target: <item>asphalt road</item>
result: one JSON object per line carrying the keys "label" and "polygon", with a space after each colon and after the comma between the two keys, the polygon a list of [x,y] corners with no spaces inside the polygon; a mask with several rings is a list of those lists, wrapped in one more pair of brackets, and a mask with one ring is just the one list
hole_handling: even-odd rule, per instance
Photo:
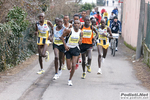
{"label": "asphalt road", "polygon": [[[17,75],[11,76],[10,75],[11,79],[8,83],[6,81],[0,82],[0,100],[120,100],[120,92],[149,92],[148,90],[140,85],[141,83],[136,77],[132,65],[128,60],[127,62],[127,57],[121,52],[123,49],[118,48],[119,51],[117,52],[115,57],[112,57],[112,55],[110,55],[110,49],[108,52],[107,57],[102,65],[102,70],[103,74],[101,75],[97,75],[98,68],[97,55],[97,51],[93,51],[92,66],[91,64],[92,72],[90,73],[85,73],[87,74],[86,79],[81,79],[82,72],[81,63],[78,69],[76,70],[72,80],[73,84],[73,86],[68,86],[67,84],[69,76],[69,71],[64,69],[62,74],[58,80],[51,80],[54,75],[54,66],[53,62],[54,56],[52,49],[50,45],[50,60],[51,61],[47,62],[44,61],[44,68],[46,71],[45,73],[41,75],[37,75],[36,73],[39,69],[39,67],[38,60],[34,61],[33,60],[33,64],[22,70]],[[108,12],[111,12],[113,6],[111,6],[106,8]],[[135,99],[138,100],[150,100],[148,99]],[[4,80],[6,77],[1,76]],[[99,10],[103,8],[102,6]]]}

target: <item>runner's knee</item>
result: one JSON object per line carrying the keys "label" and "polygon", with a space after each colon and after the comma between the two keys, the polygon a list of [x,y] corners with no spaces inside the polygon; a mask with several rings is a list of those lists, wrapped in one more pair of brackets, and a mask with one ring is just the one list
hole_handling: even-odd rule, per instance
{"label": "runner's knee", "polygon": [[72,63],[72,67],[75,67],[76,65],[76,63]]}
{"label": "runner's knee", "polygon": [[57,57],[55,57],[56,62],[59,58]]}
{"label": "runner's knee", "polygon": [[99,54],[98,57],[101,58],[101,54]]}

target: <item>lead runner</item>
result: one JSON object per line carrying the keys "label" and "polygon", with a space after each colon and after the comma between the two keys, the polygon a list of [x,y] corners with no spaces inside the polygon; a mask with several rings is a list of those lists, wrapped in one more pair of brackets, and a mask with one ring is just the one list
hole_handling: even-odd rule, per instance
{"label": "lead runner", "polygon": [[[79,28],[80,28],[80,22],[79,20],[75,20],[74,23],[73,27],[74,25],[74,27],[70,29],[65,29],[63,35],[61,36],[61,40],[62,40],[65,47],[66,52],[65,53],[66,57],[67,65],[68,70],[71,70],[70,75],[68,82],[68,85],[71,86],[73,85],[71,80],[75,71],[76,64],[79,54],[80,54],[79,45],[80,44],[82,43],[82,39],[83,33]],[[66,41],[65,43],[64,37],[66,37]]]}

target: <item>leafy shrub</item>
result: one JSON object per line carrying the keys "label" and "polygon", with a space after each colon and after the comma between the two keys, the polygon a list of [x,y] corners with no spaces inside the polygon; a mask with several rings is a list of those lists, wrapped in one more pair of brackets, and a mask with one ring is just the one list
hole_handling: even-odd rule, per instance
{"label": "leafy shrub", "polygon": [[84,3],[86,4],[81,5],[80,12],[84,11],[85,10],[90,10],[90,12],[95,5],[88,3]]}
{"label": "leafy shrub", "polygon": [[0,25],[0,60],[0,71],[1,71],[14,66],[24,60],[31,55],[37,51],[36,42],[36,37],[32,34],[28,34],[34,32],[33,26],[34,26],[33,24],[29,24],[29,23],[26,19],[27,13],[25,11],[18,7],[14,7],[13,9],[9,11],[7,18],[7,20],[8,22],[2,24],[1,22]]}

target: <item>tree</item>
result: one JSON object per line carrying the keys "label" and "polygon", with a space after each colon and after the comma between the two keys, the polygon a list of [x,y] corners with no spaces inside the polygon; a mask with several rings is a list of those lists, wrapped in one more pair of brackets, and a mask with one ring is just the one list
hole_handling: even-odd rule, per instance
{"label": "tree", "polygon": [[90,10],[91,12],[92,8],[92,4],[88,3],[86,3],[82,5],[81,6],[80,12],[81,12],[85,10]]}
{"label": "tree", "polygon": [[79,3],[83,0],[75,0],[75,3]]}

